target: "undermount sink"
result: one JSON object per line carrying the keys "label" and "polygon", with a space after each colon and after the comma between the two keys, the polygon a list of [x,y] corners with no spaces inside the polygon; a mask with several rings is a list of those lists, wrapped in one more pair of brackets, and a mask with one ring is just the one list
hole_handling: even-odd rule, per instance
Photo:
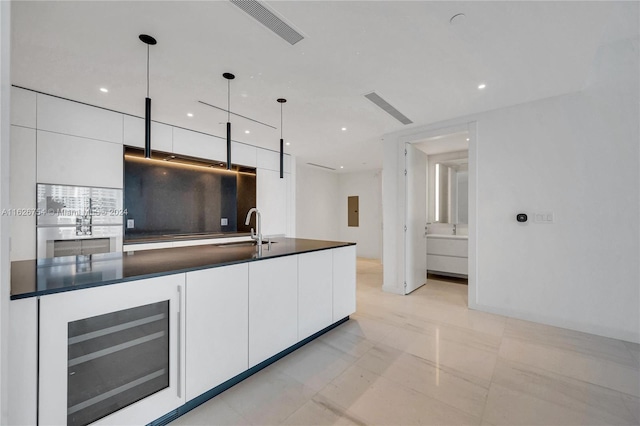
{"label": "undermount sink", "polygon": [[[218,244],[214,245],[217,247],[240,247],[251,246],[255,246],[257,245],[256,241],[243,241],[239,242],[235,242]],[[262,245],[268,244],[268,241],[263,241]],[[272,241],[271,244],[276,244],[277,242]]]}

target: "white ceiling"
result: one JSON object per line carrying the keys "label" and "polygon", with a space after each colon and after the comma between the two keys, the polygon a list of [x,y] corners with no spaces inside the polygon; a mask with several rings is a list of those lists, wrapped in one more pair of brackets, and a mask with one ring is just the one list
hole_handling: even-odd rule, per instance
{"label": "white ceiling", "polygon": [[[347,171],[382,167],[381,137],[384,133],[582,89],[611,10],[616,10],[611,2],[543,2],[270,1],[267,5],[307,37],[293,47],[227,1],[12,2],[12,80],[13,84],[143,117],[146,91],[146,46],[137,39],[142,32],[156,37],[159,43],[151,48],[150,85],[154,120],[224,136],[226,113],[198,104],[198,99],[225,108],[227,99],[227,85],[221,74],[228,71],[237,75],[231,86],[231,110],[279,127],[280,111],[276,98],[284,97],[284,139],[292,144],[285,148],[302,162],[312,162]],[[233,139],[277,150],[280,131],[232,117]],[[416,124],[404,126],[362,96],[373,89]],[[449,25],[449,19],[460,11],[467,15],[463,25]],[[477,90],[478,83],[486,83],[486,90]],[[108,87],[109,94],[100,93],[99,87]],[[607,31],[607,39],[620,36]]]}

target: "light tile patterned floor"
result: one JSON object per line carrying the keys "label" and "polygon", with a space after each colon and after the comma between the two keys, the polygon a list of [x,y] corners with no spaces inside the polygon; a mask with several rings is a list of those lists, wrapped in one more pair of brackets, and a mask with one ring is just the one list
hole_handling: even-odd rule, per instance
{"label": "light tile patterned floor", "polygon": [[504,317],[467,309],[467,285],[433,279],[409,296],[399,296],[381,292],[382,270],[380,262],[358,259],[358,308],[351,320],[178,419],[173,425],[412,425],[416,424],[433,425],[640,425],[640,345]]}

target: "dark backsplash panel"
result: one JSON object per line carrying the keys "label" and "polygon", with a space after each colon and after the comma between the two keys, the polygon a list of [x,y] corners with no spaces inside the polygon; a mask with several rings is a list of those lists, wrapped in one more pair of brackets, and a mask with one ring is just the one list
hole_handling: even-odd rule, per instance
{"label": "dark backsplash panel", "polygon": [[[207,166],[206,160],[192,159],[184,160],[192,164],[179,163],[180,158],[173,158],[169,161],[161,160],[173,154],[154,153],[154,159],[150,161],[132,154],[138,151],[127,148],[124,164],[124,206],[127,212],[125,219],[125,240],[143,237],[184,235],[206,233],[228,233],[247,232],[250,227],[245,227],[244,218],[248,210],[256,205],[256,173],[233,171],[227,171],[215,163],[214,167]],[[134,219],[134,228],[127,228],[127,220]],[[221,218],[226,218],[228,222],[226,226],[221,225]]]}

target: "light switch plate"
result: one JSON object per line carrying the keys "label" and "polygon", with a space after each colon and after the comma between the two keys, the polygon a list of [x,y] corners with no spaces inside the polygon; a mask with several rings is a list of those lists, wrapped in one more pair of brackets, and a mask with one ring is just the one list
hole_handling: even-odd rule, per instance
{"label": "light switch plate", "polygon": [[221,226],[228,226],[228,218],[221,218]]}
{"label": "light switch plate", "polygon": [[538,212],[534,214],[534,221],[535,223],[546,224],[553,224],[554,222],[554,213],[552,212]]}
{"label": "light switch plate", "polygon": [[134,228],[134,219],[127,219],[127,229],[131,229]]}

